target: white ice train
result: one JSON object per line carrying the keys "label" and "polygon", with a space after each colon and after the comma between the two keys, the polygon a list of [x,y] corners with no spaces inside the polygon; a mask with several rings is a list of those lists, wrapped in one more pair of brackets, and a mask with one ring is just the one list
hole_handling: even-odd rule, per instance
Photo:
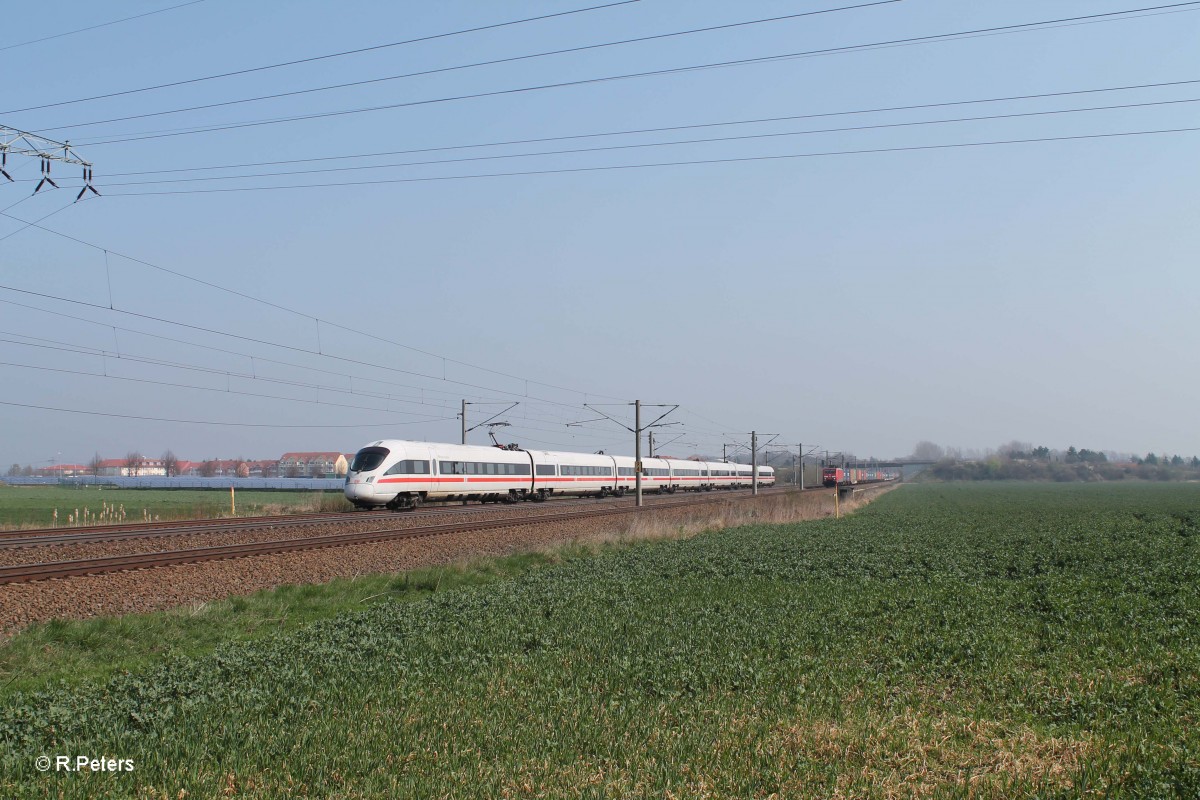
{"label": "white ice train", "polygon": [[[378,440],[359,450],[349,468],[344,489],[346,497],[358,508],[385,506],[392,509],[414,509],[426,501],[469,500],[492,502],[541,501],[553,496],[619,496],[634,489],[636,480],[633,457],[393,440]],[[670,493],[680,490],[709,491],[714,489],[749,487],[753,479],[750,465],[663,458],[644,458],[642,481],[643,491]],[[759,486],[774,486],[775,476],[772,467],[758,466]]]}

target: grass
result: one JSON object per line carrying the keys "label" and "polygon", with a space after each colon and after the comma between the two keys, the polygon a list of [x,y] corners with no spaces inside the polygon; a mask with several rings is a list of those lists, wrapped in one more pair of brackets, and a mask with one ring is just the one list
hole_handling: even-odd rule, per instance
{"label": "grass", "polygon": [[[121,489],[105,487],[15,486],[0,485],[0,529],[11,529],[112,523],[230,516],[230,495],[228,490],[154,489]],[[248,516],[325,511],[349,510],[350,506],[340,492],[241,490],[236,492],[237,516]]]}
{"label": "grass", "polygon": [[212,651],[221,643],[252,640],[296,631],[313,622],[385,602],[421,599],[437,592],[508,578],[539,568],[619,550],[649,540],[686,537],[710,529],[731,527],[753,521],[775,522],[829,513],[830,497],[775,495],[761,498],[754,504],[733,503],[693,508],[667,519],[654,514],[615,518],[609,535],[504,557],[482,558],[398,574],[375,574],[317,584],[288,585],[261,592],[159,612],[77,620],[57,620],[31,625],[0,645],[0,697],[57,685],[73,685],[105,679],[115,674],[141,670],[177,655],[195,657]]}
{"label": "grass", "polygon": [[396,575],[374,575],[310,585],[286,585],[272,590],[160,612],[69,621],[57,620],[30,626],[0,646],[0,702],[12,694],[103,681],[114,675],[135,672],[178,656],[197,657],[213,652],[220,644],[246,642],[293,633],[319,620],[385,603],[418,601],[440,591],[485,584],[572,559],[594,555],[596,550],[577,545],[557,549],[410,571]]}
{"label": "grass", "polygon": [[[903,487],[847,519],[743,528],[633,547],[520,573],[517,577],[433,594],[419,602],[385,602],[267,638],[225,645],[200,658],[180,657],[101,683],[11,695],[0,706],[0,794],[16,796],[463,797],[975,797],[1194,797],[1200,794],[1200,510],[1200,486],[931,485]],[[39,774],[31,764],[41,754],[103,754],[135,760],[133,774]]]}

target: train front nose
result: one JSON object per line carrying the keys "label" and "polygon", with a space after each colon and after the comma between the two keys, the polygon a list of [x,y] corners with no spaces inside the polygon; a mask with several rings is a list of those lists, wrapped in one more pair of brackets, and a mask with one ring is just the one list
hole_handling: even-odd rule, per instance
{"label": "train front nose", "polygon": [[372,486],[363,475],[355,473],[351,473],[347,475],[344,491],[346,498],[352,501],[368,500],[372,498]]}

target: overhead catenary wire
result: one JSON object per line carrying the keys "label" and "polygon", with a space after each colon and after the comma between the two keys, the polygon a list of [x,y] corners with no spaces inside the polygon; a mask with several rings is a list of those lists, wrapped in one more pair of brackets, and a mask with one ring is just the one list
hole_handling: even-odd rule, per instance
{"label": "overhead catenary wire", "polygon": [[0,115],[45,109],[187,85],[282,68],[430,41],[588,12],[633,4],[641,0],[620,0],[610,3],[463,29],[420,37],[269,64],[131,89],[26,107],[0,111]]}
{"label": "overhead catenary wire", "polygon": [[[60,311],[56,311],[1,298],[0,303],[14,306],[57,317],[75,320],[103,328],[201,349],[248,360],[253,363],[271,364],[344,378],[351,382],[356,381],[408,389],[418,390],[423,393],[443,394],[457,398],[461,396],[461,392],[457,391],[452,392],[445,390],[411,384],[402,384],[379,378],[334,371],[326,368],[280,360],[261,355],[242,352],[137,329],[94,320]],[[26,338],[38,338],[22,335]]]}
{"label": "overhead catenary wire", "polygon": [[[1108,18],[1161,9],[1199,6],[1200,0],[1183,3],[1057,19],[890,40],[870,43],[788,53],[597,77],[593,78],[463,94],[396,103],[199,127],[141,135],[129,134],[84,142],[90,147],[120,143],[280,124],[396,109],[589,85],[622,80],[630,80],[702,70],[715,69],[808,57],[832,55],[891,46],[925,44],[965,37],[1027,30],[1064,23]],[[92,122],[68,126],[73,127],[102,123]],[[45,129],[45,131],[63,130],[62,126]]]}
{"label": "overhead catenary wire", "polygon": [[390,413],[421,418],[416,422],[428,422],[444,418],[406,411],[399,411],[389,408],[355,405],[321,400],[251,392],[230,387],[222,388],[128,376],[69,369],[68,368],[0,361],[0,366],[98,378],[108,380],[130,382],[166,387],[186,389],[190,391],[201,391],[290,402],[306,403],[343,409]]}
{"label": "overhead catenary wire", "polygon": [[739,125],[761,124],[831,117],[929,109],[1092,94],[1200,84],[1200,79],[1182,80],[996,97],[836,111],[644,128],[454,145],[315,157],[125,172],[106,173],[106,177],[123,177],[166,174],[182,172],[238,169],[253,167],[278,166],[325,161],[371,158],[388,156],[542,143],[614,136],[636,135]]}
{"label": "overhead catenary wire", "polygon": [[74,30],[46,36],[23,42],[6,45],[0,45],[0,52],[27,46],[70,36],[139,19],[183,8],[205,2],[207,0],[188,0],[190,1],[176,5],[85,27]]}
{"label": "overhead catenary wire", "polygon": [[352,429],[371,428],[376,429],[389,426],[415,424],[425,424],[429,422],[454,420],[454,417],[434,420],[404,421],[383,421],[346,424],[296,424],[232,422],[156,417],[66,408],[18,402],[0,399],[0,405],[36,410],[134,420],[214,426],[293,429],[297,428],[308,429],[325,428]]}
{"label": "overhead catenary wire", "polygon": [[[436,375],[409,370],[389,365],[327,353],[322,353],[312,349],[252,337],[119,308],[111,309],[106,305],[0,284],[0,289],[22,294],[101,310],[217,335],[305,354],[396,373],[410,375],[461,386],[517,397],[529,398],[548,404],[573,408],[578,405],[516,392],[489,387]],[[590,393],[597,397],[605,395]]]}
{"label": "overhead catenary wire", "polygon": [[[600,393],[588,392],[539,381],[452,358],[384,337],[377,333],[370,334],[346,325],[322,318],[261,298],[146,261],[40,225],[40,220],[28,221],[0,211],[0,216],[6,217],[66,239],[162,272],[186,280],[279,310],[309,320],[350,333],[393,345],[443,362],[481,371],[525,383],[575,394],[609,397]],[[481,388],[473,384],[462,384]],[[508,394],[520,394],[504,391]]]}
{"label": "overhead catenary wire", "polygon": [[[254,364],[272,364],[346,379],[352,388],[355,381],[361,384],[390,386],[419,392],[420,401],[398,395],[356,391],[351,388],[352,393],[426,405],[442,409],[450,409],[445,403],[425,403],[426,394],[452,396],[461,399],[461,393],[412,384],[402,384],[376,377],[339,372],[324,368],[276,359],[261,355],[232,350],[90,319],[76,315],[52,310],[0,298],[0,303],[54,316],[78,321],[103,328],[188,346],[248,360],[253,370],[248,374],[210,368],[193,367],[200,371],[246,378],[255,378]],[[127,353],[107,354],[125,360],[144,360],[179,369],[193,369],[185,365],[153,359],[140,359]],[[330,385],[275,380],[281,382],[332,391],[347,391]],[[523,413],[533,409],[541,409],[539,403],[523,399],[522,404]],[[21,334],[9,334],[42,342],[61,343],[53,340]],[[484,402],[500,402],[486,396],[471,396],[472,400]],[[535,417],[534,419],[550,422],[561,422],[562,418]],[[106,354],[102,349],[89,348],[85,354]],[[272,380],[264,376],[256,376],[261,379]]]}
{"label": "overhead catenary wire", "polygon": [[[267,383],[317,391],[358,396],[389,402],[432,407],[446,412],[452,408],[446,403],[432,403],[425,400],[387,393],[366,391],[353,389],[353,375],[349,388],[261,375],[214,367],[210,367],[136,355],[126,352],[113,352],[100,348],[4,331],[0,331],[0,335],[15,336],[33,341],[18,341],[0,337],[0,342],[15,345],[110,359],[115,363],[132,363],[178,370],[193,371],[224,378]],[[9,362],[0,362],[10,366],[59,372],[73,372],[77,374],[220,392],[231,392],[229,388],[210,387],[151,380],[115,375],[70,370],[42,365],[17,364]],[[232,393],[300,402],[319,402],[311,399],[243,392]],[[382,409],[343,405],[343,407],[370,410]],[[535,421],[553,422],[553,420],[535,418]],[[271,362],[271,359],[257,358],[261,362]],[[370,379],[359,379],[368,383],[375,382]],[[114,327],[99,323],[103,327]],[[327,401],[318,404],[328,405]]]}
{"label": "overhead catenary wire", "polygon": [[1001,120],[1117,110],[1125,110],[1187,104],[1200,102],[1200,97],[1067,109],[1058,109],[933,120],[887,123],[806,130],[747,134],[656,142],[609,145],[511,154],[500,154],[407,162],[216,176],[165,178],[154,180],[105,182],[107,187],[116,187],[240,180],[253,178],[332,173],[473,162],[627,150],[770,139],[824,134]]}
{"label": "overhead catenary wire", "polygon": [[450,181],[629,170],[787,160],[955,149],[1094,140],[1197,132],[1200,127],[1177,128],[1015,139],[877,148],[752,156],[699,159],[646,163],[562,168],[459,175],[415,177],[270,186],[229,187],[136,192],[113,192],[108,197],[135,197],[327,188]]}
{"label": "overhead catenary wire", "polygon": [[[107,368],[101,373],[50,366],[45,364],[28,364],[0,361],[0,366],[4,366],[196,390],[330,406],[357,410],[384,411],[415,416],[428,416],[405,411],[398,412],[389,407],[391,403],[429,406],[446,412],[452,408],[445,403],[429,403],[424,400],[391,394],[355,390],[351,382],[350,388],[277,378],[213,367],[208,367],[134,355],[127,352],[111,352],[101,348],[22,334],[0,331],[0,335],[16,336],[27,341],[0,338],[1,343],[110,359],[115,363],[132,363],[172,369],[198,372],[224,378],[269,383],[303,389],[314,389],[318,394],[317,399],[265,394],[236,389],[227,383],[225,388],[149,379],[110,373]],[[336,394],[360,396],[389,403],[386,409],[320,400],[320,391]],[[522,426],[535,430],[558,433],[564,430],[541,428],[522,421]],[[117,327],[67,315],[63,315],[105,327]],[[561,420],[533,418],[537,421],[561,424]],[[608,430],[589,426],[581,426],[603,433]],[[246,354],[222,351],[253,359],[257,358]],[[257,357],[258,361],[271,363],[271,359]],[[182,342],[209,349],[219,349],[187,342]],[[23,306],[35,310],[42,310],[35,307]]]}
{"label": "overhead catenary wire", "polygon": [[[21,227],[0,237],[0,242],[8,239],[30,228],[41,228],[41,222],[66,210],[74,206],[76,202],[70,202],[32,221],[24,220],[7,214],[7,208],[0,212],[0,216],[12,219],[22,224]],[[8,207],[8,209],[18,205],[20,201]]]}
{"label": "overhead catenary wire", "polygon": [[897,3],[903,0],[873,0],[865,3],[704,27],[566,48],[412,72],[238,99],[138,114],[90,122],[56,126],[45,130],[60,130],[163,116],[231,106],[362,86],[450,72],[569,54],[632,44],[784,21],[844,11],[855,10]]}

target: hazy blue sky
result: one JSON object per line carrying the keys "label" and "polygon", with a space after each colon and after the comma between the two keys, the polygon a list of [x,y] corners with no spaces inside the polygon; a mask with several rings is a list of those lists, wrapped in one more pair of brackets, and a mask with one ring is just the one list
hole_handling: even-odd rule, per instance
{"label": "hazy blue sky", "polygon": [[[632,451],[631,436],[611,423],[564,424],[596,418],[582,403],[680,403],[671,454],[713,453],[751,428],[860,455],[901,456],[919,440],[983,449],[1014,438],[1056,446],[1200,454],[1198,341],[1200,133],[1186,132],[1001,145],[264,191],[204,192],[196,190],[468,176],[1200,128],[1200,102],[560,154],[567,150],[1200,99],[1200,83],[1045,98],[209,171],[166,170],[414,150],[1200,80],[1200,4],[1040,29],[715,68],[185,135],[157,136],[165,131],[340,111],[1159,6],[1135,0],[917,0],[182,113],[75,127],[86,123],[605,42],[833,8],[850,2],[655,0],[188,85],[36,110],[21,109],[585,7],[585,2],[253,2],[210,0],[40,43],[22,43],[180,4],[173,0],[8,5],[0,45],[5,81],[0,123],[71,141],[93,163],[101,196],[72,205],[79,169],[53,167],[64,189],[30,198],[38,163],[10,157],[15,184],[0,185],[0,210],[41,224],[87,245],[0,216],[0,461],[30,463],[173,450],[182,457],[274,457],[286,450],[352,449],[381,436],[457,441],[459,400],[518,401],[502,439],[558,449]],[[124,259],[123,255],[271,302],[273,307]],[[208,181],[193,178],[352,167],[369,169]],[[10,404],[223,424],[194,424],[38,410]],[[532,154],[544,155],[416,165],[410,162]],[[505,407],[480,404],[469,411],[475,422]],[[603,410],[631,421],[631,410],[614,404]]]}

